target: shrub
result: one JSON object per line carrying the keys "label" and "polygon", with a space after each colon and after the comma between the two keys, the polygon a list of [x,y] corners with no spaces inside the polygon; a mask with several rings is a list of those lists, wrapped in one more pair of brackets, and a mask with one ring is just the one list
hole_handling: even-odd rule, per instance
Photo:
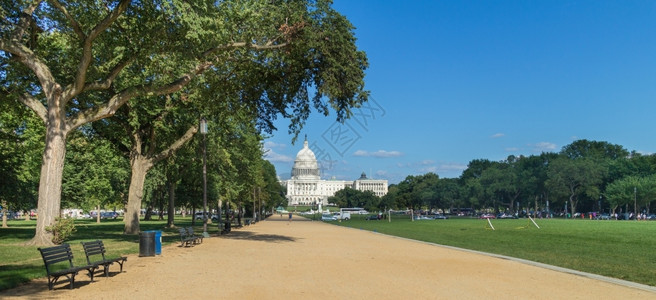
{"label": "shrub", "polygon": [[54,225],[46,227],[46,232],[53,232],[53,243],[60,244],[69,239],[74,232],[76,232],[75,224],[74,223],[74,219],[68,219],[56,218],[56,221]]}

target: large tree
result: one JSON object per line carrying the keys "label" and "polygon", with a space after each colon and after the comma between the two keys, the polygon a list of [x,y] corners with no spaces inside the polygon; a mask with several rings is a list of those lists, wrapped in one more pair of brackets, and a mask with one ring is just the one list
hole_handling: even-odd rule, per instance
{"label": "large tree", "polygon": [[[45,125],[45,146],[40,176],[38,202],[39,216],[33,244],[48,245],[53,237],[45,229],[59,215],[66,141],[69,134],[83,125],[112,116],[122,106],[133,99],[162,96],[180,91],[206,73],[221,71],[226,64],[239,62],[243,65],[269,66],[274,63],[281,67],[271,74],[265,66],[259,69],[263,88],[259,98],[250,99],[262,114],[261,125],[272,127],[271,121],[279,115],[291,118],[290,130],[297,133],[313,106],[326,115],[331,107],[336,111],[338,121],[350,116],[350,108],[366,101],[363,81],[366,58],[363,52],[356,50],[352,24],[330,7],[330,1],[155,1],[108,1],[99,7],[97,1],[68,2],[53,1],[3,2],[0,12],[0,64],[7,70],[1,74],[4,83],[1,88],[2,98],[17,99],[36,113]],[[307,95],[309,86],[317,93],[311,98]]]}
{"label": "large tree", "polygon": [[595,199],[600,193],[599,186],[606,171],[605,167],[596,163],[591,159],[586,158],[570,159],[566,157],[560,157],[552,161],[548,166],[546,186],[551,190],[553,195],[567,197],[573,215],[576,211],[578,202],[581,197],[585,197]]}
{"label": "large tree", "polygon": [[622,158],[626,158],[630,153],[622,146],[603,141],[589,141],[585,139],[580,140],[577,140],[563,147],[560,153],[571,159],[583,158],[602,159],[610,159],[612,160]]}

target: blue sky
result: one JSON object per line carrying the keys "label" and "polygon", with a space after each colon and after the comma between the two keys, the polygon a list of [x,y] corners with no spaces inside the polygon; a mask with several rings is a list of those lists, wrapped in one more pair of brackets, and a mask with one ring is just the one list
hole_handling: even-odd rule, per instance
{"label": "blue sky", "polygon": [[297,152],[302,148],[304,134],[322,165],[322,178],[357,179],[363,171],[371,177],[397,183],[407,176],[435,172],[441,177],[458,177],[472,159],[504,160],[508,155],[537,155],[543,152],[558,152],[564,146],[578,139],[605,141],[646,154],[656,153],[656,1],[405,1],[360,1],[336,0],[334,7],[354,24],[358,47],[367,53],[370,65],[365,80],[372,101],[356,112],[357,116],[343,124],[335,123],[335,114],[327,117],[314,113],[307,122],[295,145],[287,131],[288,120],[277,120],[278,131],[265,141],[267,156],[282,179],[288,178]]}

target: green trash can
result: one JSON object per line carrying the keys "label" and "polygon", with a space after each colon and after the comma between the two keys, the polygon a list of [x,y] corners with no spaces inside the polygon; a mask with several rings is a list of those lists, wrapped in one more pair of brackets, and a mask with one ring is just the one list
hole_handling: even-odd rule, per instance
{"label": "green trash can", "polygon": [[153,231],[143,231],[145,232],[140,232],[139,237],[140,235],[139,242],[139,257],[154,256],[155,254],[155,232]]}

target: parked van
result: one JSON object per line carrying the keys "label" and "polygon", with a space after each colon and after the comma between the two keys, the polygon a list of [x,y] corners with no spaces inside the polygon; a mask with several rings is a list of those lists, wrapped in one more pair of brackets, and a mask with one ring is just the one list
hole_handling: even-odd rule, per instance
{"label": "parked van", "polygon": [[350,212],[346,212],[342,211],[343,212],[335,212],[334,215],[338,220],[350,220],[351,216]]}

